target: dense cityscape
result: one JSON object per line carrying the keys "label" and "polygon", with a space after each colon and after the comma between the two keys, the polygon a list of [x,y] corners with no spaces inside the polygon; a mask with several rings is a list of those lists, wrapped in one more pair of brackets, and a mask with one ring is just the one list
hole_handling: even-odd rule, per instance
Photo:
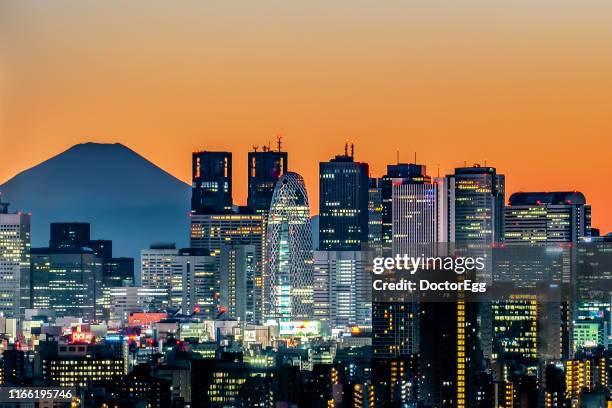
{"label": "dense cityscape", "polygon": [[[75,391],[71,402],[50,402],[32,406],[120,407],[612,407],[612,247],[612,234],[604,235],[591,225],[591,207],[584,193],[574,191],[505,193],[505,176],[489,165],[466,165],[445,176],[431,176],[423,163],[390,163],[384,175],[374,178],[367,163],[356,161],[353,145],[346,144],[341,154],[319,164],[319,203],[310,203],[303,177],[292,169],[280,139],[274,148],[268,146],[248,152],[248,196],[246,205],[236,205],[232,196],[233,153],[200,150],[192,153],[192,189],[188,248],[181,248],[172,242],[152,242],[140,251],[140,259],[113,256],[113,237],[91,237],[93,219],[50,223],[48,247],[31,248],[30,214],[0,201],[0,326],[1,346],[0,383],[5,387],[67,387]],[[502,294],[477,303],[462,296],[448,300],[379,298],[372,290],[372,259],[414,253],[416,247],[444,255],[478,253],[487,261],[483,279],[493,287],[506,287]]]}

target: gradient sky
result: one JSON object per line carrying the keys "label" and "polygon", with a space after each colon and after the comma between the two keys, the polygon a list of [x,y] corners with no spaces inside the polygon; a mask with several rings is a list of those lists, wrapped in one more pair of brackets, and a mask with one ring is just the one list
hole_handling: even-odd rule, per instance
{"label": "gradient sky", "polygon": [[380,176],[399,148],[402,161],[411,161],[416,150],[418,161],[427,164],[431,175],[450,173],[455,166],[485,161],[506,175],[508,193],[520,190],[581,190],[593,206],[594,225],[612,232],[612,67],[612,1],[557,1],[309,1],[184,1],[180,2],[130,1],[5,1],[0,1],[0,182],[82,141],[121,142],[187,182],[190,176],[190,151],[198,149],[234,151],[235,202],[245,202],[246,154],[253,144],[274,143],[276,133],[283,133],[291,170],[304,174],[312,203],[317,203],[318,163],[342,151],[345,138],[355,140],[357,160],[370,162],[373,176]]}

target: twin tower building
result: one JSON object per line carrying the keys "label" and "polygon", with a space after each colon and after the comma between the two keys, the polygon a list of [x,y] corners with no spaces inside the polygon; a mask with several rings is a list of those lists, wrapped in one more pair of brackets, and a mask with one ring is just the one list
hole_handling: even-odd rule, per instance
{"label": "twin tower building", "polygon": [[[201,151],[193,152],[192,163],[193,182],[192,187],[190,246],[192,251],[204,249],[213,260],[215,272],[209,274],[208,295],[197,299],[197,304],[214,317],[222,313],[251,322],[316,320],[336,324],[367,324],[371,314],[371,300],[364,281],[364,258],[361,251],[369,244],[369,224],[373,219],[374,229],[382,233],[381,202],[370,206],[370,182],[368,164],[355,162],[347,147],[344,154],[320,165],[320,187],[319,226],[311,217],[310,205],[304,180],[300,174],[288,171],[288,156],[278,145],[277,151],[266,147],[248,153],[248,197],[246,206],[235,206],[232,199],[232,153]],[[143,259],[143,286],[147,283],[147,262]],[[376,242],[380,244],[383,237],[377,235]],[[183,309],[193,305],[183,305]]]}

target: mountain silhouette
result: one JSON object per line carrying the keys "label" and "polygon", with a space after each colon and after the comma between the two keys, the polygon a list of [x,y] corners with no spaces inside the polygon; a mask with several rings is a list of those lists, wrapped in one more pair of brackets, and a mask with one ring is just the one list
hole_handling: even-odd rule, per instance
{"label": "mountain silhouette", "polygon": [[48,246],[50,222],[91,222],[91,239],[112,239],[114,255],[135,257],[135,263],[139,266],[139,251],[154,242],[176,242],[179,247],[187,245],[189,233],[190,186],[171,175],[122,144],[85,143],[76,145],[64,152],[20,173],[0,186],[3,201],[10,203],[13,210],[25,211],[32,213],[31,239],[33,247]]}

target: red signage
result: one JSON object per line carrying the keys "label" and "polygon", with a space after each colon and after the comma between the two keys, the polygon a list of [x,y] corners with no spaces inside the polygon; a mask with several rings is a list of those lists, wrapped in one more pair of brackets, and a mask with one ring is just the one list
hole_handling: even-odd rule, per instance
{"label": "red signage", "polygon": [[92,333],[88,332],[75,332],[71,333],[71,340],[70,338],[71,343],[92,343],[94,339],[94,335]]}
{"label": "red signage", "polygon": [[150,313],[136,312],[132,313],[128,316],[128,326],[149,326],[154,323],[156,323],[168,317],[166,313]]}

